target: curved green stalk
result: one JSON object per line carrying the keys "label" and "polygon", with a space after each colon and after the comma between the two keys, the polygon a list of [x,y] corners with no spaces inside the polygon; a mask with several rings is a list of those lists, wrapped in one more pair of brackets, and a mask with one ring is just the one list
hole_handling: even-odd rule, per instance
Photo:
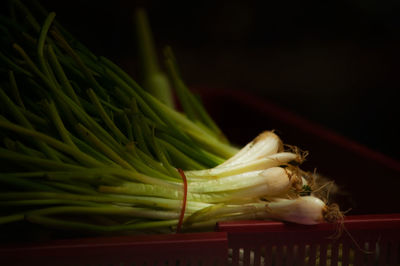
{"label": "curved green stalk", "polygon": [[62,139],[66,144],[71,145],[71,146],[76,148],[76,146],[72,139],[71,140],[70,134],[64,125],[55,105],[53,101],[49,102],[46,102],[45,105],[48,112],[53,121],[53,122],[57,129]]}
{"label": "curved green stalk", "polygon": [[61,82],[61,83],[69,97],[71,97],[80,107],[81,105],[80,101],[73,88],[64,71],[59,61],[58,60],[53,48],[51,44],[48,47],[49,58],[55,70],[55,72]]}
{"label": "curved green stalk", "polygon": [[49,29],[54,19],[56,14],[52,11],[47,17],[41,29],[38,41],[37,49],[38,57],[39,62],[43,72],[48,76],[49,76],[49,70],[47,66],[46,65],[44,55],[44,46]]}
{"label": "curved green stalk", "polygon": [[11,86],[13,97],[14,95],[15,100],[19,106],[25,109],[25,106],[22,100],[20,93],[15,77],[14,72],[10,70],[9,73],[9,78]]}

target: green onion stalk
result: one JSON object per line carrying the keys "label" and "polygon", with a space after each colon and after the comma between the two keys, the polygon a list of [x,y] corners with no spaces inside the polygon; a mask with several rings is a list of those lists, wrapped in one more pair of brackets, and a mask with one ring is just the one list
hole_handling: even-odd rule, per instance
{"label": "green onion stalk", "polygon": [[[40,5],[26,6],[17,0],[9,3],[12,15],[0,17],[1,42],[0,51],[0,136],[2,141],[0,145],[0,226],[17,223],[23,226],[31,223],[47,228],[99,233],[114,232],[128,233],[209,230],[219,221],[246,219],[272,219],[309,224],[338,220],[341,216],[337,205],[329,205],[312,193],[316,189],[314,176],[298,168],[305,156],[297,149],[285,145],[273,131],[263,132],[243,148],[239,148],[230,143],[198,99],[188,88],[181,77],[176,59],[169,47],[165,49],[166,74],[158,64],[145,10],[137,12],[138,39],[144,78],[138,83],[115,63],[104,57],[95,55],[57,22],[55,13],[45,11]],[[177,110],[171,96],[176,95],[182,110]]]}

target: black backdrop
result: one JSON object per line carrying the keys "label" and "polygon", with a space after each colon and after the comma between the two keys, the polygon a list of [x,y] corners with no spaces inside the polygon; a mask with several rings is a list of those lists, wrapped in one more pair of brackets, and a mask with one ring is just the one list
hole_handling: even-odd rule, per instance
{"label": "black backdrop", "polygon": [[245,90],[270,100],[330,129],[395,158],[400,159],[397,124],[399,120],[398,91],[400,82],[398,65],[400,32],[399,2],[394,0],[388,1],[367,0],[305,1],[191,1],[180,2],[158,0],[154,1],[87,1],[83,0],[55,1],[42,1],[50,9],[56,11],[58,20],[95,52],[120,62],[132,75],[136,73],[135,62],[136,58],[132,15],[135,7],[142,6],[147,8],[154,34],[159,48],[167,44],[172,46],[176,54],[186,81],[191,87],[239,90]]}

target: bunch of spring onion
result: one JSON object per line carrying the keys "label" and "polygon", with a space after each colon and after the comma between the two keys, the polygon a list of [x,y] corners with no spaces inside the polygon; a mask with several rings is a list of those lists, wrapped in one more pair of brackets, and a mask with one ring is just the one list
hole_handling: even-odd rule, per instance
{"label": "bunch of spring onion", "polygon": [[[0,226],[9,223],[31,223],[51,228],[98,232],[169,232],[179,230],[210,229],[219,221],[246,219],[272,219],[307,224],[336,220],[340,215],[336,205],[327,206],[323,201],[313,195],[313,179],[298,167],[304,157],[295,149],[286,147],[275,133],[268,131],[263,132],[241,150],[230,144],[196,97],[188,90],[181,77],[174,57],[170,49],[165,51],[167,75],[160,70],[155,59],[150,32],[143,12],[138,13],[138,38],[143,56],[142,66],[146,75],[140,84],[110,60],[93,54],[58,23],[53,12],[49,13],[36,3],[28,7],[17,0],[10,2],[10,15],[0,17],[1,44],[0,49],[0,166]],[[170,87],[178,98],[181,111],[174,109]]]}

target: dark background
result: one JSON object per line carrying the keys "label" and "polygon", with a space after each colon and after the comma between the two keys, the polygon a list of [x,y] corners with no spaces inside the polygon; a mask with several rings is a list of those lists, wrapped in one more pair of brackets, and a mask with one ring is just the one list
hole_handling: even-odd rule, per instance
{"label": "dark background", "polygon": [[42,1],[48,9],[56,11],[58,20],[97,54],[104,55],[120,63],[129,72],[135,76],[136,50],[134,38],[133,13],[136,6],[146,7],[159,50],[168,43],[174,50],[187,84],[194,88],[211,88],[215,89],[244,90],[264,98],[337,132],[396,159],[400,159],[398,122],[399,118],[398,90],[400,82],[398,66],[400,31],[399,1],[356,0],[316,1],[194,1],[177,2],[157,0],[153,1],[97,1],[72,0],[68,1]]}

